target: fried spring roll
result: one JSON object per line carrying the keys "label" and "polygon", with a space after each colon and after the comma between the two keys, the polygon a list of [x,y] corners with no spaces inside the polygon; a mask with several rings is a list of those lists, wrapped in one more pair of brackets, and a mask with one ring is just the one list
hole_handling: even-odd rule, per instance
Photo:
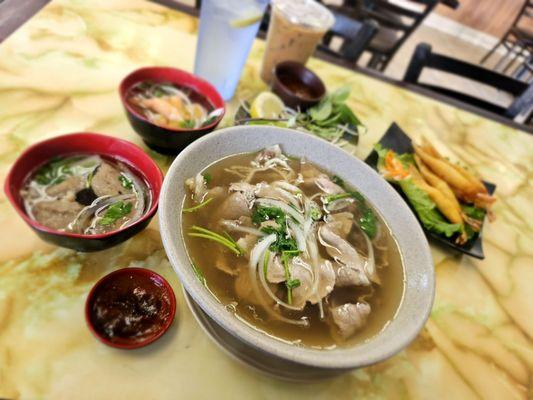
{"label": "fried spring roll", "polygon": [[431,172],[427,166],[423,162],[418,155],[415,154],[414,158],[419,170],[424,178],[429,184],[442,192],[455,206],[460,211],[460,205],[454,193],[448,184],[443,180]]}
{"label": "fried spring roll", "polygon": [[453,168],[450,167],[450,163],[443,161],[443,160],[429,154],[419,146],[415,145],[414,144],[415,152],[431,171],[446,182],[455,189],[466,194],[475,193],[475,189],[467,179],[460,173]]}
{"label": "fried spring roll", "polygon": [[428,194],[430,198],[434,201],[440,211],[450,222],[463,225],[463,219],[461,215],[461,210],[445,195],[439,190],[427,183],[417,169],[412,165],[409,170],[413,183]]}

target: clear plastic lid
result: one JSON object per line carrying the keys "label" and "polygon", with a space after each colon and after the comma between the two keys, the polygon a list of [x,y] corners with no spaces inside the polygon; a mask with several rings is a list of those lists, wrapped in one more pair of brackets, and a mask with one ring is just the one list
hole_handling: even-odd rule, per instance
{"label": "clear plastic lid", "polygon": [[273,7],[278,11],[289,21],[294,24],[309,28],[323,31],[327,31],[332,27],[335,20],[334,15],[323,5],[313,0],[272,0]]}

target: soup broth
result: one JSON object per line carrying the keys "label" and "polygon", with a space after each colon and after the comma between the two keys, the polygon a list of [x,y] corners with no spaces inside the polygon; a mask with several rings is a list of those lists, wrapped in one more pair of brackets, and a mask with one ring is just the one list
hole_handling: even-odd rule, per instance
{"label": "soup broth", "polygon": [[151,192],[147,184],[124,164],[98,155],[81,154],[72,156],[54,158],[31,174],[21,191],[25,210],[29,217],[45,226],[56,230],[88,235],[105,233],[120,229],[138,220],[151,207]]}
{"label": "soup broth", "polygon": [[187,182],[190,192],[184,203],[182,232],[192,265],[200,279],[227,309],[254,328],[283,341],[323,349],[354,344],[375,335],[393,318],[401,300],[404,287],[404,277],[399,250],[390,232],[377,213],[360,195],[344,185],[339,178],[329,176],[312,164],[295,158],[286,158],[276,146],[259,153],[235,155],[218,161]]}

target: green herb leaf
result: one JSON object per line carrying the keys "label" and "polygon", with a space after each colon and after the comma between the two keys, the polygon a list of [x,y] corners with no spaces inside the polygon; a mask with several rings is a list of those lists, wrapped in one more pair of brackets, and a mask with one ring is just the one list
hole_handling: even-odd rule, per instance
{"label": "green herb leaf", "polygon": [[183,212],[191,213],[194,212],[210,203],[213,199],[214,198],[209,198],[197,205],[189,208],[183,208],[182,211]]}
{"label": "green herb leaf", "polygon": [[157,86],[154,86],[152,89],[152,94],[156,97],[162,97],[166,95],[167,94],[164,90]]}
{"label": "green herb leaf", "polygon": [[208,173],[204,173],[203,176],[205,183],[208,184],[212,181],[212,175]]}
{"label": "green herb leaf", "polygon": [[309,109],[308,112],[311,117],[314,121],[323,121],[330,117],[332,110],[332,102],[327,98],[322,100],[318,105]]}
{"label": "green herb leaf", "polygon": [[344,189],[345,189],[345,183],[343,179],[336,175],[334,175],[331,179],[332,182]]}
{"label": "green herb leaf", "polygon": [[322,212],[317,208],[312,208],[309,214],[311,218],[315,221],[317,221],[321,219],[322,217]]}
{"label": "green herb leaf", "polygon": [[340,116],[340,122],[346,124],[352,125],[358,127],[356,126],[360,126],[364,125],[362,123],[353,112],[346,104],[342,104],[335,107],[335,112],[337,112]]}
{"label": "green herb leaf", "polygon": [[132,203],[125,203],[120,201],[111,205],[106,211],[104,215],[98,222],[101,225],[106,226],[111,225],[121,218],[125,216],[131,212],[132,207]]}
{"label": "green herb leaf", "polygon": [[281,260],[284,267],[285,277],[285,284],[287,288],[287,303],[292,305],[292,289],[300,286],[300,282],[297,278],[293,280],[290,273],[289,262],[291,258],[299,254],[301,252],[297,250],[288,250],[282,251],[281,256]]}
{"label": "green herb leaf", "polygon": [[58,184],[64,181],[67,177],[72,175],[72,170],[71,172],[70,165],[72,160],[68,158],[54,157],[53,159],[38,170],[35,176],[35,180],[41,185],[53,185]]}
{"label": "green herb leaf", "polygon": [[188,234],[189,236],[203,238],[214,241],[226,247],[238,256],[244,255],[244,251],[229,234],[225,233],[226,236],[223,236],[217,233],[201,227],[197,226],[193,226]]}
{"label": "green herb leaf", "polygon": [[189,129],[194,129],[196,124],[194,120],[183,120],[179,122],[179,123],[180,128]]}
{"label": "green herb leaf", "polygon": [[298,279],[289,279],[286,283],[287,288],[294,289],[300,286],[301,284],[300,280]]}
{"label": "green herb leaf", "polygon": [[348,86],[344,86],[339,88],[332,93],[330,95],[331,100],[334,105],[336,105],[343,104],[348,98],[352,89]]}
{"label": "green herb leaf", "polygon": [[193,261],[191,264],[191,265],[195,274],[198,279],[202,284],[203,285],[207,287],[207,282],[203,273]]}
{"label": "green herb leaf", "polygon": [[267,276],[268,270],[268,266],[270,254],[269,250],[264,252],[263,268],[263,272],[265,279]]}
{"label": "green herb leaf", "polygon": [[293,251],[298,249],[297,243],[295,239],[290,237],[287,231],[286,215],[279,207],[269,207],[257,206],[252,214],[252,222],[257,225],[259,225],[265,221],[275,221],[278,227],[268,226],[261,228],[261,231],[267,234],[276,234],[276,241],[270,245],[270,251],[281,253],[284,251]]}
{"label": "green herb leaf", "polygon": [[359,192],[353,191],[342,193],[341,194],[331,195],[323,197],[323,202],[326,204],[342,199],[347,198],[353,198],[357,201],[357,205],[362,215],[359,219],[359,225],[362,230],[372,239],[376,236],[377,232],[377,218],[371,208],[367,204],[365,199]]}
{"label": "green herb leaf", "polygon": [[297,243],[295,239],[288,236],[286,229],[286,225],[282,225],[281,227],[277,229],[273,227],[265,227],[260,230],[267,234],[276,234],[276,241],[270,245],[269,249],[274,252],[281,253],[287,251],[297,251],[299,252]]}
{"label": "green herb leaf", "polygon": [[272,220],[281,225],[285,224],[286,220],[286,216],[284,212],[280,208],[276,207],[265,207],[259,206],[255,208],[255,209],[252,215],[252,222],[257,225],[259,225],[263,222],[268,220]]}
{"label": "green herb leaf", "polygon": [[133,185],[133,181],[126,176],[121,174],[122,175],[119,175],[118,179],[121,183],[124,188],[128,189],[132,189]]}

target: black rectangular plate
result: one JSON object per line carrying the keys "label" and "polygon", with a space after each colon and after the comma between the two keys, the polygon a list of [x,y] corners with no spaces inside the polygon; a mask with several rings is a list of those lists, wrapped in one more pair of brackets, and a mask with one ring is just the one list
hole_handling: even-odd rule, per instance
{"label": "black rectangular plate", "polygon": [[[479,233],[467,243],[462,246],[455,244],[453,240],[426,230],[421,223],[422,227],[428,238],[446,247],[449,247],[457,251],[479,259],[484,259],[482,243],[482,227]],[[414,152],[411,139],[405,133],[396,123],[393,123],[379,142],[384,147],[392,150],[398,153]],[[377,170],[377,165],[378,157],[377,153],[374,149],[364,161],[373,168]],[[496,185],[483,181],[483,182],[489,193],[492,195],[496,189]],[[411,205],[407,200],[401,190],[397,185],[393,185],[394,187],[405,200],[417,218],[418,217]]]}

